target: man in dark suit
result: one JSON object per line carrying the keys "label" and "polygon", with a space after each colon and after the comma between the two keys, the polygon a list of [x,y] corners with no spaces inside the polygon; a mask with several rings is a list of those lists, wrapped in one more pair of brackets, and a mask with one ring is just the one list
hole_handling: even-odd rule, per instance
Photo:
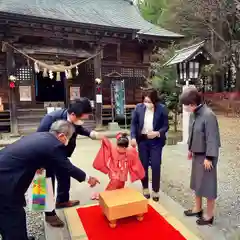
{"label": "man in dark suit", "polygon": [[[48,114],[43,118],[37,131],[40,132],[44,132],[49,131],[51,124],[57,120],[66,120],[72,123],[75,130],[67,145],[65,149],[67,157],[71,157],[72,153],[73,153],[76,146],[76,141],[77,135],[81,135],[89,137],[93,139],[101,138],[101,135],[94,131],[90,131],[82,127],[83,119],[88,119],[88,115],[92,113],[92,108],[89,99],[85,98],[81,98],[74,103],[70,105],[69,109],[64,109],[55,111]],[[69,200],[70,182],[70,177],[64,170],[63,172],[59,171],[56,176],[58,184],[57,193],[57,199],[56,208],[60,208],[71,207],[75,206],[79,204],[78,200]],[[56,227],[64,227],[64,223],[57,215],[55,211],[51,213],[45,213],[45,219],[51,226]],[[54,183],[55,176],[47,170],[47,176],[52,178]]]}
{"label": "man in dark suit", "polygon": [[[0,233],[4,240],[22,240],[35,239],[27,237],[26,222],[26,216],[23,208],[26,204],[24,195],[30,185],[37,170],[42,168],[51,170],[57,173],[63,171],[80,182],[86,181],[87,176],[85,172],[71,164],[64,151],[64,145],[67,145],[68,141],[72,136],[75,131],[74,127],[71,123],[61,120],[54,123],[51,127],[50,132],[40,132],[24,137],[0,151],[0,229]],[[92,188],[94,186],[100,181],[93,177],[89,177],[88,182]]]}

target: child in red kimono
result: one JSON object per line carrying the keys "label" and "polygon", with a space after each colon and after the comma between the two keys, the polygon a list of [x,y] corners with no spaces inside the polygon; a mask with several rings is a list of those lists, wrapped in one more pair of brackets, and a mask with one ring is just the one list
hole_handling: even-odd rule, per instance
{"label": "child in red kimono", "polygon": [[[117,144],[115,147],[106,137],[102,141],[102,145],[93,163],[93,167],[98,170],[105,174],[108,174],[110,181],[106,189],[107,190],[114,190],[124,188],[126,182],[128,177],[128,173],[129,173],[131,181],[132,182],[143,179],[145,175],[144,169],[139,159],[138,154],[135,148],[129,147],[129,140],[126,133],[119,133],[116,138],[117,138]],[[98,199],[98,194],[95,194],[92,198],[93,200]]]}

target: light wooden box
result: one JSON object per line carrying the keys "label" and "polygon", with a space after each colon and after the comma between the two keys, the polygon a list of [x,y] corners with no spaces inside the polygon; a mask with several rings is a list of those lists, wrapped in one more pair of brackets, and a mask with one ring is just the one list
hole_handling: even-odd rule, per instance
{"label": "light wooden box", "polygon": [[110,191],[107,191],[100,193],[99,200],[99,204],[101,207],[105,215],[110,222],[113,221],[123,218],[124,218],[136,215],[137,216],[141,216],[148,211],[148,200],[139,192],[133,189],[128,188],[124,188],[122,189]]}

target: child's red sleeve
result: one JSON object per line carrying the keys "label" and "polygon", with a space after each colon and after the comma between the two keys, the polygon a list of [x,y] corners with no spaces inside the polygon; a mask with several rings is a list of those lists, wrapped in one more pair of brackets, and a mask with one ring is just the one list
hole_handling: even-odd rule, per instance
{"label": "child's red sleeve", "polygon": [[97,170],[101,171],[102,173],[107,174],[109,173],[108,161],[110,156],[110,153],[109,155],[111,148],[110,141],[107,139],[103,139],[102,142],[102,144],[97,154],[93,163],[93,167]]}
{"label": "child's red sleeve", "polygon": [[129,170],[131,182],[132,182],[143,179],[145,176],[145,171],[139,158],[139,157],[138,153],[135,148],[130,148],[128,152]]}

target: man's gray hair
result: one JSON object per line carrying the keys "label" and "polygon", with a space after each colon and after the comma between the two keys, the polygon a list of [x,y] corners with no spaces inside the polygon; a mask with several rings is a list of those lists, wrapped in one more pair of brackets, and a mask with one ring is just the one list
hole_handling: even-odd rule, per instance
{"label": "man's gray hair", "polygon": [[56,135],[61,133],[65,135],[66,137],[71,138],[75,130],[73,125],[69,122],[64,120],[59,120],[57,121],[52,124],[49,132],[50,132]]}

